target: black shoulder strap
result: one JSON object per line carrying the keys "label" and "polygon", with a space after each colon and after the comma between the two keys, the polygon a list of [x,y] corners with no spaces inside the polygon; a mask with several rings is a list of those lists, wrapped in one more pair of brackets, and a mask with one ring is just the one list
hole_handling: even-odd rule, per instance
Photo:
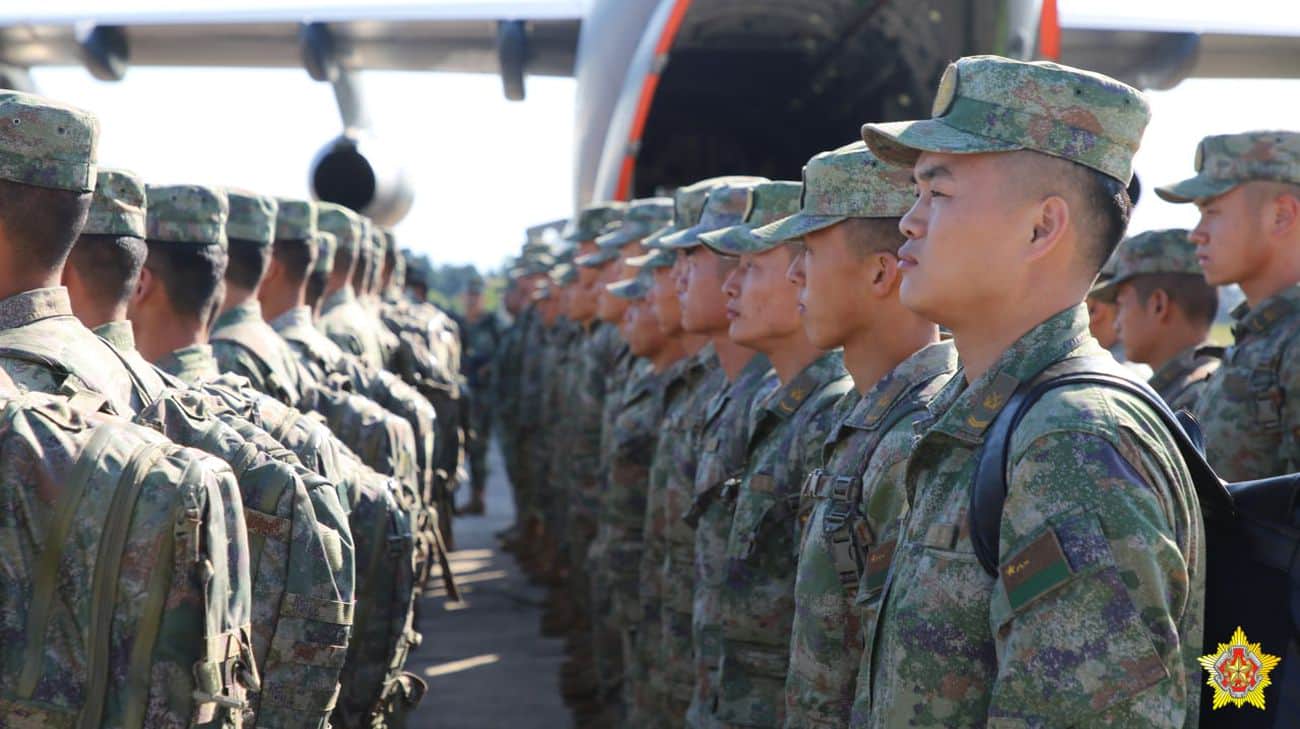
{"label": "black shoulder strap", "polygon": [[1231,518],[1235,512],[1231,495],[1205,459],[1200,442],[1200,432],[1194,420],[1173,413],[1164,401],[1147,384],[1137,380],[1128,370],[1107,355],[1066,360],[1068,372],[1054,375],[1053,367],[1019,386],[986,432],[983,447],[979,455],[968,515],[970,535],[976,556],[987,573],[996,577],[999,560],[1000,523],[1007,492],[1007,457],[1010,438],[1016,427],[1032,405],[1053,389],[1075,385],[1094,385],[1119,390],[1142,400],[1160,420],[1173,438],[1195,486],[1205,519]]}

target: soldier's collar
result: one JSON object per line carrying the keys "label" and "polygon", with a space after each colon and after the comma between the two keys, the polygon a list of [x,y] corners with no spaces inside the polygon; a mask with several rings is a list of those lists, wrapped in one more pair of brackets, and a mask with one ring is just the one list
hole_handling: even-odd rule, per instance
{"label": "soldier's collar", "polygon": [[799,409],[809,396],[818,390],[832,374],[843,370],[842,352],[837,350],[824,353],[806,367],[790,381],[779,386],[768,398],[764,405],[765,410],[782,419],[790,417]]}
{"label": "soldier's collar", "polygon": [[951,342],[939,342],[921,349],[905,360],[872,387],[844,420],[845,427],[871,431],[878,427],[894,407],[916,388],[924,386],[942,373],[954,371],[956,367],[956,352]]}
{"label": "soldier's collar", "polygon": [[1160,367],[1147,382],[1156,392],[1161,392],[1170,385],[1195,367],[1201,349],[1206,345],[1202,344],[1190,347],[1180,352],[1173,358]]}
{"label": "soldier's collar", "polygon": [[91,331],[109,343],[120,352],[132,352],[136,349],[132,323],[128,320],[106,322]]}
{"label": "soldier's collar", "polygon": [[311,307],[305,305],[301,305],[289,309],[274,319],[271,323],[272,328],[278,332],[292,328],[307,326],[314,326]]}
{"label": "soldier's collar", "polygon": [[246,301],[220,314],[211,326],[214,331],[232,325],[249,321],[262,322],[260,302],[255,298],[251,298]]}
{"label": "soldier's collar", "polygon": [[1235,323],[1231,329],[1236,340],[1266,332],[1280,321],[1300,311],[1300,284],[1296,284],[1266,299],[1253,308],[1244,302],[1234,309],[1232,313]]}
{"label": "soldier's collar", "polygon": [[[1084,348],[1101,349],[1089,333],[1086,307],[1081,304],[1060,312],[1033,328],[1008,348],[987,372],[964,389],[949,408],[936,422],[933,429],[974,445],[982,442],[984,433],[1004,407],[1021,382],[1032,378],[1049,366]],[[948,387],[960,387],[964,379],[960,370]]]}
{"label": "soldier's collar", "polygon": [[69,297],[66,288],[59,286],[29,290],[9,297],[0,302],[0,329],[11,329],[27,325],[47,318],[73,315]]}

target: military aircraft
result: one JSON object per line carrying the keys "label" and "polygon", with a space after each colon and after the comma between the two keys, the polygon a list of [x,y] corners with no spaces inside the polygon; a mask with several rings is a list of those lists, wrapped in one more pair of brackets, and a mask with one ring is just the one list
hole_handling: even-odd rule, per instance
{"label": "military aircraft", "polygon": [[814,152],[854,140],[861,122],[927,114],[934,84],[950,59],[975,52],[1051,59],[1108,73],[1144,88],[1168,89],[1186,77],[1295,77],[1300,75],[1300,39],[1259,22],[1213,33],[1171,13],[1157,21],[1117,28],[1103,10],[1118,0],[1063,0],[1076,10],[1064,20],[1056,0],[380,0],[363,5],[336,0],[228,0],[169,6],[160,0],[106,10],[90,0],[53,4],[17,0],[0,9],[0,87],[31,88],[30,68],[45,65],[81,65],[97,79],[120,82],[134,65],[301,67],[311,79],[333,85],[343,131],[322,148],[310,167],[311,188],[318,197],[347,205],[391,226],[408,212],[414,196],[397,155],[370,131],[359,71],[379,69],[498,73],[508,99],[524,99],[529,75],[574,76],[577,80],[575,202],[643,196],[700,178],[741,170],[788,180]]}

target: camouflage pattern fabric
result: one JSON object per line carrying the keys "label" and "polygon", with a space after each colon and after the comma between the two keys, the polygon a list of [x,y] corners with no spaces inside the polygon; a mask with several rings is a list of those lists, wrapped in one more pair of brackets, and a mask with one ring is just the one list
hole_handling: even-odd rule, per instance
{"label": "camouflage pattern fabric", "polygon": [[353,621],[354,595],[354,543],[336,485],[303,468],[296,457],[266,432],[241,418],[229,419],[217,410],[223,407],[201,390],[186,389],[169,389],[138,415],[135,422],[155,429],[174,442],[203,450],[230,465],[238,482],[249,533],[252,586],[252,643],[262,685],[249,692],[248,722],[256,727],[326,727],[333,709],[346,646]]}
{"label": "camouflage pattern fabric", "polygon": [[1139,91],[1104,75],[1045,61],[1023,62],[996,56],[968,56],[951,63],[941,79],[932,110],[932,119],[867,124],[862,127],[863,139],[880,160],[911,168],[921,151],[970,154],[1030,150],[1084,165],[1127,184],[1132,176],[1132,159],[1151,114],[1147,101]]}
{"label": "camouflage pattern fabric", "polygon": [[222,372],[231,372],[247,378],[259,390],[292,407],[303,409],[310,390],[317,384],[299,365],[290,348],[262,318],[260,304],[255,298],[221,313],[213,323],[210,342]]}
{"label": "camouflage pattern fabric", "polygon": [[689,709],[696,683],[693,616],[695,592],[695,528],[687,520],[695,500],[695,480],[704,450],[702,430],[709,404],[729,386],[711,342],[699,354],[707,371],[691,389],[679,420],[665,420],[663,427],[669,439],[659,451],[672,459],[659,466],[665,475],[663,503],[665,526],[663,533],[665,552],[661,568],[663,589],[661,669],[668,687],[670,714],[674,722],[681,722]]}
{"label": "camouflage pattern fabric", "polygon": [[1090,297],[1100,298],[1104,301],[1114,301],[1120,285],[1146,274],[1180,274],[1192,276],[1204,276],[1197,258],[1195,244],[1190,240],[1186,229],[1167,229],[1144,232],[1124,239],[1119,245],[1103,267],[1098,282],[1089,293]]}
{"label": "camouflage pattern fabric", "polygon": [[94,329],[93,333],[111,345],[118,353],[133,376],[133,388],[136,398],[145,403],[157,398],[168,386],[154,366],[145,361],[136,348],[133,326],[129,320],[106,322],[106,323]]}
{"label": "camouflage pattern fabric", "polygon": [[495,314],[488,312],[471,322],[467,321],[460,328],[464,348],[461,371],[467,382],[470,393],[469,414],[469,431],[466,435],[466,447],[474,489],[481,491],[486,485],[488,473],[487,451],[491,440],[495,404],[493,395],[496,387],[496,356],[505,336],[504,326]]}
{"label": "camouflage pattern fabric", "polygon": [[99,122],[93,114],[65,104],[31,94],[7,90],[0,94],[0,119],[6,120],[4,140],[0,144],[0,179],[47,188],[83,193],[94,191],[96,183],[96,164]]}
{"label": "camouflage pattern fabric", "polygon": [[105,396],[114,413],[129,417],[145,404],[136,396],[129,370],[118,358],[110,346],[96,336],[73,316],[67,290],[61,286],[24,292],[0,301],[0,366],[21,390],[64,395],[84,389]]}
{"label": "camouflage pattern fabric", "polygon": [[[640,599],[644,616],[640,631],[640,659],[645,672],[645,696],[638,698],[638,703],[654,720],[674,727],[683,720],[690,699],[689,688],[682,683],[693,679],[693,665],[687,664],[685,677],[680,666],[666,665],[665,630],[672,631],[680,622],[679,611],[670,611],[669,600],[681,598],[666,580],[663,570],[669,549],[668,532],[674,528],[669,516],[670,482],[693,477],[695,454],[682,451],[682,442],[690,440],[695,411],[697,389],[718,366],[712,344],[708,345],[688,358],[678,377],[665,385],[663,417],[659,425],[660,434],[650,465],[643,534],[644,546],[640,570]],[[689,458],[691,465],[687,476],[682,477],[680,458]],[[678,499],[679,514],[685,514]],[[689,636],[689,619],[685,627]]]}
{"label": "camouflage pattern fabric", "polygon": [[1189,412],[1195,411],[1209,380],[1220,367],[1223,361],[1216,347],[1192,347],[1181,352],[1155,372],[1148,382],[1174,411],[1185,410]]}
{"label": "camouflage pattern fabric", "polygon": [[716,675],[721,657],[721,589],[726,570],[726,549],[735,505],[727,485],[742,475],[748,460],[756,403],[767,397],[780,384],[765,355],[755,354],[726,389],[720,391],[705,405],[699,439],[700,453],[693,483],[693,502],[685,519],[694,526],[694,586],[690,619],[694,669],[694,687],[685,723],[693,729],[707,729],[713,726],[712,704],[716,686]]}
{"label": "camouflage pattern fabric", "polygon": [[1222,195],[1238,185],[1250,181],[1273,181],[1300,185],[1300,134],[1293,131],[1253,131],[1239,134],[1210,135],[1201,141],[1196,151],[1194,163],[1197,173],[1194,177],[1171,185],[1155,188],[1157,194],[1168,202],[1186,203]]}
{"label": "camouflage pattern fabric", "polygon": [[372,318],[360,305],[352,288],[347,286],[325,297],[321,304],[319,328],[343,350],[358,357],[369,366],[379,369],[385,366],[385,358]]}
{"label": "camouflage pattern fabric", "polygon": [[17,397],[6,383],[0,425],[0,495],[0,553],[5,577],[0,583],[0,636],[5,646],[0,666],[0,714],[7,726],[41,727],[100,726],[240,726],[248,692],[260,684],[250,639],[251,591],[249,549],[240,496],[229,467],[214,458],[174,445],[158,434],[97,412],[104,398],[84,391],[70,399],[33,393]]}
{"label": "camouflage pattern fabric", "polygon": [[862,650],[862,637],[853,598],[872,549],[879,545],[879,537],[899,516],[905,506],[904,470],[915,438],[914,424],[928,417],[928,405],[957,369],[955,347],[948,342],[927,346],[899,364],[862,396],[852,389],[835,405],[834,425],[822,448],[821,466],[809,473],[801,490],[800,519],[803,529],[794,588],[795,612],[792,626],[790,663],[786,683],[786,729],[848,725]]}
{"label": "camouflage pattern fabric", "polygon": [[1133,397],[1105,388],[1084,385],[1055,389],[1030,408],[1008,441],[1008,491],[1000,525],[999,577],[990,577],[975,558],[966,522],[981,437],[1020,381],[1070,357],[1101,355],[1104,351],[1089,335],[1086,308],[1079,304],[1032,328],[972,384],[959,372],[935,400],[938,417],[916,444],[906,470],[909,510],[899,525],[883,534],[857,596],[867,647],[858,679],[852,726],[1086,725],[1183,727],[1195,724],[1202,675],[1196,659],[1201,650],[1204,595],[1204,535],[1196,494],[1175,446],[1157,417]]}
{"label": "camouflage pattern fabric", "polygon": [[822,446],[833,424],[834,404],[852,386],[839,352],[825,353],[762,400],[749,450],[749,461],[736,489],[734,514],[726,550],[726,573],[720,589],[722,624],[722,654],[718,673],[715,715],[722,723],[762,727],[782,727],[785,711],[784,686],[788,668],[799,526],[797,518],[800,483],[820,460]]}
{"label": "camouflage pattern fabric", "polygon": [[1208,461],[1225,480],[1244,481],[1300,471],[1300,412],[1288,405],[1286,394],[1300,388],[1300,363],[1295,348],[1300,342],[1300,285],[1293,285],[1251,308],[1244,303],[1233,311],[1235,345],[1226,352],[1221,366],[1203,388],[1195,414],[1202,424]]}
{"label": "camouflage pattern fabric", "polygon": [[142,180],[131,172],[124,170],[100,168],[97,174],[95,189],[86,222],[81,231],[81,235],[100,235],[125,236],[144,239],[147,234],[145,209],[146,189]]}

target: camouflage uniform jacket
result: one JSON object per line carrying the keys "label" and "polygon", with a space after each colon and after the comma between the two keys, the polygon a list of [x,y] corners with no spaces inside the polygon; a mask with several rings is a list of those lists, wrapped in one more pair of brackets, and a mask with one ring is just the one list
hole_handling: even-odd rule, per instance
{"label": "camouflage uniform jacket", "polygon": [[691,390],[678,420],[664,422],[664,429],[670,438],[659,451],[670,453],[672,458],[666,463],[664,488],[665,552],[661,568],[663,589],[663,662],[674,699],[685,712],[693,696],[696,676],[693,643],[693,610],[695,591],[695,538],[694,523],[687,520],[695,499],[695,480],[700,461],[703,443],[701,435],[709,404],[729,386],[711,341],[701,353],[705,372]]}
{"label": "camouflage uniform jacket", "polygon": [[156,363],[159,369],[192,386],[196,386],[221,376],[220,368],[209,344],[196,344],[173,351]]}
{"label": "camouflage uniform jacket", "polygon": [[1235,344],[1227,350],[1221,366],[1204,387],[1195,414],[1202,424],[1208,459],[1219,475],[1230,481],[1245,481],[1300,471],[1300,408],[1288,403],[1288,395],[1300,392],[1300,285],[1294,285],[1250,309],[1244,304],[1233,311]]}
{"label": "camouflage uniform jacket", "polygon": [[1063,311],[1030,330],[969,386],[960,371],[939,394],[932,410],[941,414],[913,449],[905,476],[909,511],[871,553],[860,596],[866,649],[858,681],[852,726],[1161,726],[1195,726],[1198,713],[1204,596],[1204,534],[1196,494],[1171,438],[1145,404],[1116,390],[1084,385],[1052,390],[1029,410],[1008,440],[1008,489],[1000,526],[999,575],[991,578],[976,559],[967,527],[970,493],[984,433],[1020,382],[1067,358],[1105,353],[1089,335],[1086,309],[1081,305]]}
{"label": "camouflage uniform jacket", "polygon": [[540,315],[533,311],[533,316],[529,317],[522,339],[521,373],[519,391],[518,426],[521,431],[530,434],[542,426],[543,420],[542,414],[545,385],[543,375],[551,328],[547,326]]}
{"label": "camouflage uniform jacket", "polygon": [[639,625],[643,615],[639,598],[639,567],[644,548],[644,526],[650,463],[657,444],[662,414],[664,384],[678,378],[687,360],[681,360],[662,373],[656,373],[650,360],[639,359],[625,387],[617,399],[622,403],[614,420],[608,476],[600,497],[597,555],[605,558],[602,565],[610,574],[611,598],[616,623],[626,629]]}
{"label": "camouflage uniform jacket", "polygon": [[1148,382],[1175,412],[1179,410],[1194,411],[1207,382],[1220,367],[1222,359],[1217,354],[1217,348],[1209,347],[1192,347],[1180,353],[1154,373]]}
{"label": "camouflage uniform jacket", "polygon": [[903,472],[915,438],[913,424],[927,417],[929,403],[958,367],[956,352],[950,341],[923,348],[905,360],[863,395],[852,389],[836,404],[833,428],[822,449],[821,466],[808,474],[802,487],[800,517],[804,529],[796,571],[790,665],[786,681],[786,729],[847,726],[862,649],[861,632],[853,601],[862,572],[861,563],[878,537],[900,514],[904,506]]}
{"label": "camouflage uniform jacket", "polygon": [[602,417],[599,474],[599,481],[602,489],[609,476],[610,460],[612,453],[615,421],[623,406],[622,397],[624,392],[635,372],[640,360],[632,355],[626,343],[622,341],[617,329],[613,328],[617,346],[611,370],[608,374]]}
{"label": "camouflage uniform jacket", "polygon": [[[680,368],[673,371],[673,377],[664,379],[663,415],[658,427],[658,437],[649,467],[645,517],[643,524],[643,551],[640,567],[640,596],[644,621],[642,625],[643,658],[649,671],[662,673],[662,629],[664,602],[669,598],[668,586],[664,584],[663,568],[668,548],[668,483],[680,467],[676,459],[685,456],[694,461],[694,455],[679,452],[680,443],[689,436],[685,431],[691,420],[692,393],[708,372],[707,362],[716,357],[710,344],[703,349],[684,359]],[[665,685],[656,689],[668,690]]]}
{"label": "camouflage uniform jacket", "polygon": [[781,385],[759,404],[760,411],[750,445],[749,462],[735,492],[735,510],[727,545],[726,574],[720,592],[723,645],[718,681],[716,717],[722,722],[763,727],[781,727],[784,720],[784,686],[788,665],[799,526],[797,515],[800,486],[806,474],[820,463],[822,446],[833,424],[834,405],[853,385],[843,366],[842,352],[824,353],[788,382]]}
{"label": "camouflage uniform jacket", "polygon": [[210,342],[219,367],[224,372],[232,372],[248,379],[255,388],[292,407],[301,409],[310,391],[316,384],[309,374],[302,368],[292,350],[261,317],[260,303],[254,299],[223,312],[213,324]]}
{"label": "camouflage uniform jacket", "polygon": [[493,312],[483,312],[477,320],[460,319],[458,323],[463,341],[461,372],[466,378],[469,385],[479,397],[486,397],[493,387],[495,376],[495,360],[497,351],[503,341],[506,329],[497,315]]}
{"label": "camouflage uniform jacket", "polygon": [[379,339],[374,317],[362,307],[350,285],[327,296],[322,303],[318,327],[343,350],[361,358],[366,364],[377,369],[384,368],[385,360]]}
{"label": "camouflage uniform jacket", "polygon": [[[21,390],[65,395],[71,390],[87,389],[106,397],[116,414],[130,417],[145,404],[138,398],[128,369],[118,358],[112,348],[89,330],[73,314],[67,290],[61,286],[27,291],[0,301],[0,348],[13,354],[0,354],[0,366]],[[21,356],[20,352],[36,352],[37,357]]]}
{"label": "camouflage uniform jacket", "polygon": [[573,403],[569,438],[564,449],[568,461],[571,492],[571,510],[574,514],[594,521],[598,505],[601,476],[601,448],[607,400],[613,392],[610,388],[612,377],[616,373],[622,342],[616,328],[599,321],[593,324],[585,336],[579,341],[572,393]]}
{"label": "camouflage uniform jacket", "polygon": [[692,726],[704,726],[711,710],[716,674],[722,651],[720,591],[725,574],[727,541],[730,533],[734,504],[722,494],[728,482],[741,476],[747,463],[754,421],[755,406],[780,385],[766,355],[755,354],[728,387],[717,393],[705,407],[699,443],[701,448],[693,485],[693,503],[687,517],[694,526],[694,584],[692,610],[692,639],[694,647],[695,685],[687,722]]}

